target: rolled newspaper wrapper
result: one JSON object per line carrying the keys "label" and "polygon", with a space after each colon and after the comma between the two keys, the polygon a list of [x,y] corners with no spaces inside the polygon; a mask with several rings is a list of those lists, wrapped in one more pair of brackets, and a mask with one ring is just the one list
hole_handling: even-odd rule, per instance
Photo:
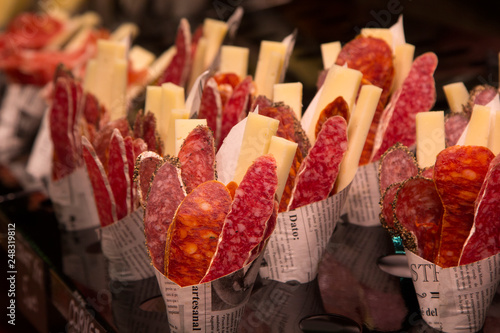
{"label": "rolled newspaper wrapper", "polygon": [[136,281],[155,276],[153,266],[149,263],[150,261],[145,244],[143,217],[143,209],[140,208],[135,211],[124,218],[114,223],[100,229],[102,251],[108,262],[108,270],[110,278],[117,281]]}
{"label": "rolled newspaper wrapper", "polygon": [[204,284],[181,287],[167,278],[155,268],[155,272],[166,307],[171,333],[191,331],[208,332],[238,332],[238,328],[245,306],[249,299],[258,274],[262,255],[260,255],[256,260],[241,269],[228,275]]}
{"label": "rolled newspaper wrapper", "polygon": [[421,312],[423,318],[429,326],[444,332],[477,332],[483,327],[488,309],[494,297],[500,282],[500,254],[495,255],[471,264],[447,268],[442,268],[416,255],[410,251],[406,251],[408,262]]}

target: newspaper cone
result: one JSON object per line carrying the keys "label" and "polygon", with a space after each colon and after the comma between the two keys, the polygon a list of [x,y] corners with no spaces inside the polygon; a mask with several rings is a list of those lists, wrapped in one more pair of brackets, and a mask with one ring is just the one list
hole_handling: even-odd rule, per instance
{"label": "newspaper cone", "polygon": [[471,264],[447,268],[442,268],[414,254],[410,251],[406,251],[408,262],[421,312],[423,318],[429,326],[444,332],[478,332],[484,324],[488,309],[494,297],[500,281],[500,254],[495,255]]}
{"label": "newspaper cone", "polygon": [[140,208],[135,211],[124,218],[114,223],[100,229],[102,251],[108,262],[108,271],[111,279],[117,281],[136,281],[148,278],[154,276],[154,269],[149,263],[149,256],[144,245],[145,241],[143,218],[143,209]]}
{"label": "newspaper cone", "polygon": [[156,269],[155,272],[166,307],[171,333],[177,333],[190,331],[203,332],[238,332],[238,328],[241,318],[257,277],[262,256],[261,255],[251,263],[234,273],[204,284],[181,287],[167,278]]}

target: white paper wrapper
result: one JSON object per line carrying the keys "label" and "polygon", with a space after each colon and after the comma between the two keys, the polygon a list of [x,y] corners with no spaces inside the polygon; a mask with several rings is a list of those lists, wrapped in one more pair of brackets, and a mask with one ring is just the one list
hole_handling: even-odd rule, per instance
{"label": "white paper wrapper", "polygon": [[135,281],[145,279],[154,276],[154,271],[153,266],[149,264],[150,260],[145,244],[143,217],[143,209],[139,208],[131,214],[116,222],[100,229],[101,243],[103,253],[108,260],[108,271],[111,279],[118,281]]}
{"label": "white paper wrapper", "polygon": [[185,287],[180,287],[157,270],[155,272],[162,295],[166,305],[170,328],[170,332],[177,333],[190,331],[203,332],[238,332],[238,326],[255,282],[262,257],[261,255],[249,265],[231,274],[208,283]]}
{"label": "white paper wrapper", "polygon": [[448,268],[442,268],[414,254],[410,251],[406,251],[414,285],[422,316],[428,325],[436,329],[446,332],[476,332],[480,330],[484,323],[489,306],[494,297],[500,281],[500,254],[485,259],[472,264]]}
{"label": "white paper wrapper", "polygon": [[73,173],[66,177],[57,181],[50,181],[48,191],[53,204],[57,219],[62,229],[70,231],[99,227],[100,223],[89,177],[85,167],[79,167]]}

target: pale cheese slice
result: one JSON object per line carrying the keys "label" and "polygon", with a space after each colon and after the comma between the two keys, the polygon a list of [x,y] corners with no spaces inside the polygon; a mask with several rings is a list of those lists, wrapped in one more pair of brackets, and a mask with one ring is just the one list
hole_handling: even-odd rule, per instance
{"label": "pale cheese slice", "polygon": [[500,111],[496,111],[493,116],[491,120],[490,135],[489,133],[488,148],[497,156],[500,152]]}
{"label": "pale cheese slice", "polygon": [[205,18],[203,26],[203,35],[207,40],[207,45],[205,53],[204,66],[204,70],[210,67],[216,56],[227,32],[228,28],[227,23],[209,18]]}
{"label": "pale cheese slice", "polygon": [[[158,129],[160,137],[167,146],[169,133],[171,116],[172,110],[177,109],[185,109],[185,97],[184,88],[169,82],[162,84],[161,89],[161,107],[160,114],[158,120]],[[170,144],[172,154],[174,149],[175,144]],[[171,136],[174,136],[174,133],[172,132]]]}
{"label": "pale cheese slice", "polygon": [[165,154],[173,156],[176,154],[176,134],[175,130],[176,124],[176,120],[187,120],[189,117],[189,111],[186,109],[172,109],[170,113],[169,125],[167,139],[164,146],[165,148]]}
{"label": "pale cheese slice", "polygon": [[110,90],[110,99],[111,103],[109,111],[110,111],[110,120],[114,120],[120,118],[125,117],[127,108],[126,107],[125,95],[127,86],[127,78],[128,74],[127,67],[127,61],[123,59],[117,59],[113,64],[112,81],[113,83]]}
{"label": "pale cheese slice", "polygon": [[240,151],[233,180],[238,184],[240,183],[250,165],[254,162],[256,158],[262,155],[267,154],[272,136],[276,135],[279,123],[279,120],[257,114],[252,112],[248,115]]}
{"label": "pale cheese slice", "polygon": [[268,151],[268,154],[272,154],[276,160],[277,165],[278,185],[276,192],[278,198],[278,202],[280,201],[288,178],[290,171],[296,152],[298,144],[280,137],[272,136],[271,139]]}
{"label": "pale cheese slice", "polygon": [[418,165],[421,168],[429,167],[434,165],[438,154],[445,149],[444,117],[444,111],[434,111],[430,112],[419,112],[416,116],[416,154]]}
{"label": "pale cheese slice", "polygon": [[134,39],[138,36],[139,32],[139,27],[135,24],[130,22],[126,22],[126,23],[121,24],[118,28],[114,30],[110,36],[110,40],[115,41],[121,41],[128,38]]}
{"label": "pale cheese slice", "polygon": [[208,126],[206,119],[187,119],[175,119],[175,156],[177,156],[184,141],[191,131],[196,127],[200,125]]}
{"label": "pale cheese slice", "polygon": [[262,41],[260,47],[258,59],[255,74],[255,81],[257,88],[257,93],[272,99],[273,89],[274,84],[279,82],[287,48],[285,43],[272,41]]}
{"label": "pale cheese slice", "polygon": [[291,107],[297,117],[298,120],[300,120],[302,116],[302,97],[303,87],[301,82],[294,82],[292,83],[279,83],[274,85],[273,98],[273,102],[283,102],[287,105]]}
{"label": "pale cheese slice", "polygon": [[463,82],[456,82],[450,84],[444,85],[443,88],[449,107],[452,112],[463,112],[463,107],[467,102],[469,98],[469,94],[467,89]]}
{"label": "pale cheese slice", "polygon": [[224,45],[221,49],[221,59],[220,63],[219,72],[224,73],[234,73],[238,75],[241,80],[242,80],[247,76],[248,72],[248,67],[249,49],[245,47],[241,47]]}
{"label": "pale cheese slice", "polygon": [[469,122],[467,132],[465,138],[464,145],[470,145],[488,147],[488,141],[490,125],[490,108],[485,106],[479,105],[475,105],[472,112],[471,118]]}
{"label": "pale cheese slice", "polygon": [[158,122],[160,111],[161,113],[162,93],[162,88],[159,86],[147,86],[146,89],[146,93],[145,106],[144,113],[151,112],[154,114]]}
{"label": "pale cheese slice", "polygon": [[204,61],[207,45],[207,39],[204,37],[200,37],[196,49],[191,70],[189,82],[188,87],[188,91],[190,91],[195,83],[197,78],[203,73],[204,69]]}
{"label": "pale cheese slice", "polygon": [[360,71],[340,66],[334,64],[329,70],[324,82],[322,91],[320,96],[309,127],[306,133],[312,144],[315,142],[315,134],[316,124],[323,109],[337,97],[342,96],[348,105],[350,112],[353,108],[354,104],[362,78],[362,74]]}
{"label": "pale cheese slice", "polygon": [[358,100],[356,106],[352,112],[347,129],[348,147],[340,166],[335,186],[335,192],[340,192],[351,183],[358,169],[359,162],[370,126],[382,92],[382,89],[373,85],[363,85],[360,91]]}
{"label": "pale cheese slice", "polygon": [[83,83],[83,86],[85,91],[94,94],[92,95],[96,95],[95,92],[96,87],[95,83],[96,79],[96,73],[97,61],[94,59],[92,59],[87,62],[87,65],[85,71],[85,75]]}
{"label": "pale cheese slice", "polygon": [[340,54],[341,48],[341,44],[338,40],[334,42],[326,43],[321,44],[321,48],[322,60],[324,67],[324,69],[328,69],[336,62],[339,52]]}
{"label": "pale cheese slice", "polygon": [[146,49],[138,45],[134,45],[130,50],[128,55],[132,65],[133,69],[138,71],[146,69],[153,63],[156,57],[153,53]]}
{"label": "pale cheese slice", "polygon": [[411,44],[406,43],[401,45],[396,46],[394,53],[394,78],[392,87],[392,91],[399,89],[408,75],[412,65],[414,56],[415,46]]}

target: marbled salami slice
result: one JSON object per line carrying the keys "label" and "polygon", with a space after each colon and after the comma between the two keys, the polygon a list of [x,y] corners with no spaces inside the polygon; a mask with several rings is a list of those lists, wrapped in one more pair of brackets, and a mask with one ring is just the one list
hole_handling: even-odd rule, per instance
{"label": "marbled salami slice", "polygon": [[108,158],[107,149],[113,132],[115,128],[119,130],[122,137],[129,136],[131,132],[129,124],[127,119],[124,117],[105,123],[101,128],[96,134],[93,142],[92,143],[99,158],[106,170],[107,170],[107,164]]}
{"label": "marbled salami slice", "polygon": [[434,166],[430,166],[428,167],[424,167],[426,168],[422,169],[420,173],[422,177],[430,179],[433,179],[434,171]]}
{"label": "marbled salami slice", "polygon": [[498,92],[496,88],[489,85],[485,84],[483,85],[479,85],[475,87],[471,90],[469,94],[469,98],[467,102],[464,106],[463,110],[467,117],[467,119],[470,119],[473,109],[474,105],[487,105],[496,96]]}
{"label": "marbled salami slice", "polygon": [[137,206],[138,201],[137,194],[136,186],[133,182],[134,176],[134,172],[136,157],[134,151],[134,140],[129,135],[123,139],[125,148],[125,152],[127,165],[128,177],[128,182],[130,197],[130,204],[128,208],[128,212],[129,214],[133,212]]}
{"label": "marbled salami slice", "polygon": [[445,268],[457,265],[464,244],[472,228],[474,217],[474,204],[486,175],[490,163],[494,156],[488,148],[477,146],[452,146],[441,151],[437,157],[434,169],[434,182],[445,210],[442,223],[439,253],[436,264]]}
{"label": "marbled salami slice", "polygon": [[172,60],[158,81],[158,85],[169,82],[173,83],[179,86],[184,87],[188,78],[191,64],[191,34],[189,22],[184,18],[182,18],[179,24],[175,43],[176,47],[176,52]]}
{"label": "marbled salami slice", "polygon": [[202,94],[198,116],[199,119],[206,119],[208,127],[211,129],[214,134],[215,141],[216,147],[220,141],[221,126],[222,112],[222,105],[220,93],[217,86],[215,79],[209,78],[206,82]]}
{"label": "marbled salami slice", "polygon": [[184,141],[179,151],[178,155],[181,171],[181,176],[186,189],[186,193],[190,193],[195,188],[199,185],[207,181],[216,179],[215,160],[215,152],[214,139],[211,130],[206,126],[201,126],[201,125],[194,128],[188,135]]}
{"label": "marbled salami slice", "polygon": [[152,182],[153,176],[156,171],[164,162],[160,155],[152,151],[145,151],[138,156],[135,161],[133,181],[137,184],[138,196],[139,201],[144,208],[146,205],[146,201],[149,190]]}
{"label": "marbled salami slice", "polygon": [[379,167],[378,173],[380,193],[383,194],[386,189],[392,184],[401,182],[418,174],[419,170],[415,156],[411,153],[407,147],[399,143],[397,143],[387,150],[381,157]]}
{"label": "marbled salami slice", "polygon": [[441,229],[441,223],[444,209],[441,202],[433,181],[428,179],[418,176],[404,181],[397,191],[394,203],[394,221],[397,230],[400,230],[402,239],[406,248],[427,260],[434,262],[437,255]]}
{"label": "marbled salami slice", "polygon": [[338,173],[340,164],[347,149],[347,124],[344,118],[337,116],[330,118],[324,123],[316,141],[309,153],[300,166],[288,208],[289,211],[308,204],[326,199],[329,195],[334,186]]}
{"label": "marbled salami slice", "polygon": [[221,128],[219,144],[221,144],[231,129],[235,125],[246,117],[247,113],[247,108],[253,83],[251,76],[248,76],[236,86],[232,94],[227,101],[223,109],[222,116]]}
{"label": "marbled salami slice", "polygon": [[400,182],[396,182],[398,183],[393,183],[388,186],[381,196],[380,205],[381,206],[380,219],[382,226],[391,232],[395,232],[394,217],[394,200],[397,192],[401,184]]}
{"label": "marbled salami slice", "polygon": [[148,150],[148,147],[144,140],[140,138],[135,138],[132,143],[133,145],[133,155],[134,159],[133,160],[135,164],[135,161],[140,154]]}
{"label": "marbled salami slice", "polygon": [[446,116],[445,123],[445,137],[446,147],[454,146],[458,141],[467,126],[469,119],[465,113],[451,113]]}
{"label": "marbled salami slice", "polygon": [[173,161],[167,161],[157,169],[148,192],[147,200],[147,204],[145,208],[144,222],[146,242],[153,264],[160,272],[164,273],[164,267],[165,249],[168,229],[174,217],[176,210],[186,195],[180,179],[180,171]]}
{"label": "marbled salami slice", "polygon": [[206,273],[212,258],[216,250],[219,238],[225,219],[231,208],[231,196],[225,185],[217,181],[213,180],[201,184],[185,197],[177,211],[168,232],[167,242],[165,254],[165,272],[167,277],[182,287],[199,283]]}
{"label": "marbled salami slice", "polygon": [[338,97],[326,106],[321,112],[317,121],[315,131],[315,137],[317,138],[319,132],[324,122],[329,118],[337,115],[343,117],[349,123],[349,108],[346,102],[342,96],[338,96]]}
{"label": "marbled salami slice", "polygon": [[436,97],[435,83],[433,74],[437,66],[438,59],[434,53],[428,52],[416,58],[413,63],[409,73],[403,83],[402,87],[393,94],[390,102],[383,111],[375,138],[371,161],[377,161],[385,151],[397,142],[399,142],[409,147],[416,143],[416,113],[429,111],[435,103]]}
{"label": "marbled salami slice", "polygon": [[270,107],[274,104],[273,103],[270,99],[263,95],[258,95],[252,102],[250,110],[253,111],[254,111],[257,106],[259,109],[259,110],[265,107]]}
{"label": "marbled salami slice", "polygon": [[240,269],[250,261],[252,250],[262,242],[267,223],[273,212],[274,208],[275,194],[278,182],[276,170],[276,161],[272,155],[264,155],[257,158],[250,167],[236,190],[230,211],[226,217],[217,248],[207,273],[200,282],[208,282],[231,273]]}
{"label": "marbled salami slice", "polygon": [[131,181],[129,174],[127,155],[124,140],[118,129],[114,129],[108,149],[109,153],[108,166],[107,174],[116,205],[116,210],[118,221],[128,215],[129,209],[131,206],[131,199],[130,195]]}
{"label": "marbled salami slice", "polygon": [[279,207],[279,203],[275,200],[273,212],[271,216],[267,222],[263,237],[261,242],[256,246],[252,249],[251,254],[246,263],[250,263],[258,257],[264,250],[268,240],[274,231],[275,227],[276,227]]}
{"label": "marbled salami slice", "polygon": [[475,204],[474,221],[470,234],[465,243],[460,257],[459,264],[462,265],[472,263],[487,258],[500,252],[500,155],[497,155],[490,164],[489,169],[482,186]]}
{"label": "marbled salami slice", "polygon": [[113,223],[117,220],[114,198],[108,180],[107,176],[102,165],[89,141],[84,137],[82,137],[83,158],[85,162],[92,187],[93,187],[93,193],[101,226],[103,227]]}

